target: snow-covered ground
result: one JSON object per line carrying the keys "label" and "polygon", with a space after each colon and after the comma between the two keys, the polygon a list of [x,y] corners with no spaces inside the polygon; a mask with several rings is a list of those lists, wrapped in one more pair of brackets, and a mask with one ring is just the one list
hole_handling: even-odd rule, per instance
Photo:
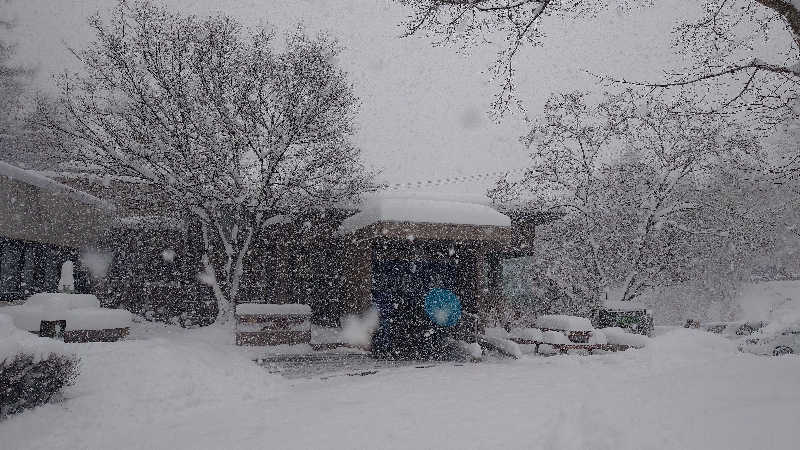
{"label": "snow-covered ground", "polygon": [[246,352],[230,345],[228,332],[212,329],[189,331],[149,324],[137,324],[130,340],[116,343],[66,344],[83,358],[78,384],[66,390],[66,400],[17,415],[1,423],[2,449],[115,449],[394,448],[691,449],[794,449],[800,440],[800,356],[773,358],[738,353],[730,340],[696,330],[675,329],[656,337],[646,349],[604,355],[539,357],[478,363],[388,367],[365,375],[285,379],[250,362]]}

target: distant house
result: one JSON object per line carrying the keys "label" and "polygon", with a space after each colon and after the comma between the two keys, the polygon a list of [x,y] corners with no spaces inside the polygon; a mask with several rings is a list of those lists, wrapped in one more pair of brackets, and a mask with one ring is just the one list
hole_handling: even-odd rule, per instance
{"label": "distant house", "polygon": [[[108,202],[38,174],[0,161],[0,301],[10,301],[22,298],[34,292],[56,291],[61,264],[68,259],[78,263],[80,250],[93,246],[109,224],[114,213],[114,206]],[[81,272],[78,276],[76,289],[88,289],[85,273]]]}

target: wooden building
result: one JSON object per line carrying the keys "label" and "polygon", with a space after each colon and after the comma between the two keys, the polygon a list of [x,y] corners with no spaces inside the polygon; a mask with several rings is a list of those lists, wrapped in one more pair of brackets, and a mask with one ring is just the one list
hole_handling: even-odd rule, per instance
{"label": "wooden building", "polygon": [[[94,246],[104,231],[108,227],[115,212],[113,204],[31,171],[0,161],[0,302],[18,300],[36,292],[55,291],[59,279],[61,264],[68,259],[80,265],[80,250]],[[84,291],[89,289],[86,271],[80,270],[76,275],[77,289]]]}
{"label": "wooden building", "polygon": [[[527,245],[532,227],[530,223],[512,219],[493,208],[485,198],[399,192],[366,196],[362,204],[309,212],[290,223],[264,230],[255,238],[245,268],[238,301],[251,303],[302,304],[310,305],[312,323],[323,326],[337,326],[341,317],[362,312],[377,305],[383,319],[394,320],[396,304],[403,303],[407,311],[418,310],[426,292],[434,288],[445,288],[459,296],[466,316],[480,318],[502,303],[502,258],[525,255],[531,250]],[[61,182],[117,204],[116,217],[105,225],[106,231],[99,240],[101,246],[114,257],[104,282],[96,292],[104,304],[123,307],[152,319],[194,325],[209,323],[216,316],[215,303],[211,290],[198,281],[197,274],[201,269],[202,241],[199,223],[171,207],[145,184],[84,174],[47,174]],[[94,223],[91,215],[72,222],[79,227]]]}

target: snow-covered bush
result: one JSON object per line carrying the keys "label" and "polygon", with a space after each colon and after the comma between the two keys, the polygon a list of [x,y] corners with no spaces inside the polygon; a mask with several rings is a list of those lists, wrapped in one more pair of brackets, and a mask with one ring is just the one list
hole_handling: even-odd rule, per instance
{"label": "snow-covered bush", "polygon": [[77,376],[78,358],[63,351],[62,343],[49,339],[37,337],[14,326],[10,317],[0,314],[0,421],[12,414],[47,403],[64,387],[71,384]]}

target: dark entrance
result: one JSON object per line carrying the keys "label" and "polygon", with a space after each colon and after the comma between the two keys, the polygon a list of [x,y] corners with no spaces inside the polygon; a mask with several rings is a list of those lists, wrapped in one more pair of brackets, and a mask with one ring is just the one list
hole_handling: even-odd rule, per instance
{"label": "dark entrance", "polygon": [[436,288],[459,292],[459,266],[454,260],[405,260],[394,259],[373,262],[373,300],[379,312],[379,326],[373,338],[373,351],[378,356],[392,358],[429,359],[442,357],[443,339],[451,332],[451,327],[439,326],[430,319],[424,309],[426,294]]}

